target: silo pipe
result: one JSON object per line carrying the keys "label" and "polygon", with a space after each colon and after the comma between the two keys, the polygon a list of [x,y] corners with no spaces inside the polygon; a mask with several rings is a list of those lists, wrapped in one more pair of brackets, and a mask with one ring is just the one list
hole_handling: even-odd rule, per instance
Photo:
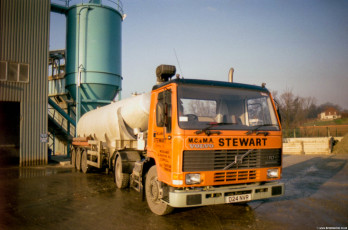
{"label": "silo pipe", "polygon": [[64,6],[52,3],[51,4],[51,11],[57,13],[62,14],[66,14],[68,10],[68,8]]}
{"label": "silo pipe", "polygon": [[[78,17],[78,37],[77,42],[78,40],[78,45],[77,50],[78,48],[78,56],[77,54],[78,61],[77,59],[78,67],[78,71],[76,83],[76,121],[77,123],[81,116],[81,101],[80,94],[79,90],[81,82],[81,68],[84,65],[80,64],[80,20],[81,12],[83,9],[87,9],[87,13],[91,8],[88,6],[85,7],[83,7],[79,10]],[[87,15],[86,13],[86,17],[87,19]],[[87,23],[86,24],[87,26]]]}

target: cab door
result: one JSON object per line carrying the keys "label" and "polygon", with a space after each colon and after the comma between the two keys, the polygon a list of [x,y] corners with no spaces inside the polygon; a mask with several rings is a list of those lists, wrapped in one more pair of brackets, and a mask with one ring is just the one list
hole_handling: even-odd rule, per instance
{"label": "cab door", "polygon": [[154,125],[153,136],[153,150],[155,157],[156,163],[159,167],[158,168],[158,174],[159,178],[163,181],[170,179],[172,167],[172,116],[173,118],[172,110],[172,90],[167,88],[162,91],[158,93],[156,108],[156,115],[155,117],[156,121]]}

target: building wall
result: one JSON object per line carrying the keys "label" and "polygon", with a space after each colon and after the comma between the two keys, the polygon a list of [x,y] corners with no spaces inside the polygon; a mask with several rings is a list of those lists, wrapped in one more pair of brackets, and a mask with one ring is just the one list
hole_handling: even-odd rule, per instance
{"label": "building wall", "polygon": [[341,118],[341,115],[337,115],[337,113],[336,112],[331,114],[332,113],[326,112],[322,112],[319,116],[320,119],[323,120],[332,120]]}
{"label": "building wall", "polygon": [[47,143],[44,142],[44,138],[47,133],[48,76],[49,29],[50,15],[50,0],[0,0],[0,61],[7,62],[29,64],[29,81],[24,83],[0,81],[0,101],[5,101],[20,102],[20,149],[19,154],[20,166],[26,166],[47,164]]}

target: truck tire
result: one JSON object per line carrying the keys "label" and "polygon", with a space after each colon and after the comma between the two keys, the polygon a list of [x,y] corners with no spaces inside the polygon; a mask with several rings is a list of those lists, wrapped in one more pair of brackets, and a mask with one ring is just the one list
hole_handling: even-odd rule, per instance
{"label": "truck tire", "polygon": [[116,186],[121,189],[126,188],[129,186],[130,176],[128,173],[123,173],[122,170],[122,161],[121,156],[118,156],[116,159],[114,170],[115,182]]}
{"label": "truck tire", "polygon": [[158,215],[166,215],[170,213],[175,209],[166,203],[160,200],[159,197],[159,191],[160,189],[157,182],[157,170],[156,166],[152,166],[148,172],[146,176],[145,187],[145,193],[147,202],[149,207],[152,212]]}
{"label": "truck tire", "polygon": [[72,148],[71,155],[71,163],[73,168],[76,168],[76,149],[74,148]]}
{"label": "truck tire", "polygon": [[81,148],[77,148],[76,155],[76,168],[79,173],[81,170],[81,154],[82,150]]}
{"label": "truck tire", "polygon": [[81,168],[83,173],[87,173],[89,170],[87,162],[87,150],[86,150],[82,152],[81,163]]}

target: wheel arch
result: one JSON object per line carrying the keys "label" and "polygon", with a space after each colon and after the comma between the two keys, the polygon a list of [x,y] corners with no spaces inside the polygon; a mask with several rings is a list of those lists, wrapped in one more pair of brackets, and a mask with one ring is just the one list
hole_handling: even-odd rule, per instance
{"label": "wheel arch", "polygon": [[156,162],[154,158],[148,158],[144,161],[143,168],[143,172],[142,170],[143,176],[144,178],[145,176],[148,172],[152,166],[156,165]]}

